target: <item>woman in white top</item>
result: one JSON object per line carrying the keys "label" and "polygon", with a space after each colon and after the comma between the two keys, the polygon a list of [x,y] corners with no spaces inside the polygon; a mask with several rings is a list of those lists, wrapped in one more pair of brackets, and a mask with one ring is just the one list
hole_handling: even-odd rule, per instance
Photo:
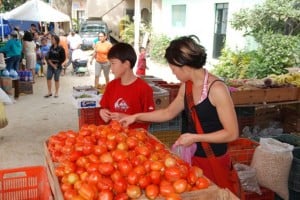
{"label": "woman in white top", "polygon": [[[34,73],[36,65],[36,45],[34,41],[33,40],[33,34],[27,31],[24,33],[23,40],[23,49],[24,57],[26,61],[26,69],[31,71],[32,73],[33,78],[35,74],[36,73]],[[33,80],[34,82],[34,77]]]}

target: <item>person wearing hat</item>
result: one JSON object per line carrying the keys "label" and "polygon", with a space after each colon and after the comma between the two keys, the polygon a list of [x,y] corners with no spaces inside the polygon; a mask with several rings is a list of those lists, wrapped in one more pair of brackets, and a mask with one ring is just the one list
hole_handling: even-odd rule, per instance
{"label": "person wearing hat", "polygon": [[22,44],[20,40],[18,38],[18,34],[15,30],[10,33],[10,38],[7,42],[4,47],[0,48],[0,53],[5,53],[6,57],[6,68],[9,72],[12,68],[13,69],[16,71],[18,71],[21,57],[22,49]]}

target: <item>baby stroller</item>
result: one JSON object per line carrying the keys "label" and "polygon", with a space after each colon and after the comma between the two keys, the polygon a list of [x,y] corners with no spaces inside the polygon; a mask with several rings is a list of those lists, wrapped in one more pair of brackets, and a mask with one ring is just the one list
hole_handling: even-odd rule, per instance
{"label": "baby stroller", "polygon": [[73,51],[72,56],[72,60],[73,70],[72,74],[74,74],[80,76],[89,75],[88,64],[88,58],[81,49],[77,49]]}

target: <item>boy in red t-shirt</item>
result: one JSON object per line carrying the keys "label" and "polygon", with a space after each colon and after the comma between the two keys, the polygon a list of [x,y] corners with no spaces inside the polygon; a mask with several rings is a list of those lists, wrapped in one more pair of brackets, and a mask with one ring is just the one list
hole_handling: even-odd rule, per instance
{"label": "boy in red t-shirt", "polygon": [[[126,115],[131,115],[135,113],[144,112],[150,112],[154,110],[153,91],[151,87],[144,81],[134,75],[133,68],[136,62],[137,58],[136,54],[132,46],[126,43],[116,43],[110,50],[108,54],[108,58],[111,64],[111,72],[115,75],[115,79],[108,83],[102,98],[100,102],[100,115],[104,122],[108,122],[111,120],[119,120]],[[150,123],[137,122],[133,124],[128,128],[141,128],[148,129]]]}

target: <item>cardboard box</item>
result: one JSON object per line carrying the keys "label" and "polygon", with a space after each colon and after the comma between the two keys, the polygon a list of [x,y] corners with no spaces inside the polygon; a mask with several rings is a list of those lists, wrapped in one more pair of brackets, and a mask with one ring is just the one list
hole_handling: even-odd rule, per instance
{"label": "cardboard box", "polygon": [[100,107],[99,102],[102,96],[102,94],[98,95],[89,94],[88,96],[90,97],[80,98],[80,94],[79,96],[74,96],[72,97],[73,101],[73,105],[74,104],[76,108],[80,109],[81,108],[91,108]]}

